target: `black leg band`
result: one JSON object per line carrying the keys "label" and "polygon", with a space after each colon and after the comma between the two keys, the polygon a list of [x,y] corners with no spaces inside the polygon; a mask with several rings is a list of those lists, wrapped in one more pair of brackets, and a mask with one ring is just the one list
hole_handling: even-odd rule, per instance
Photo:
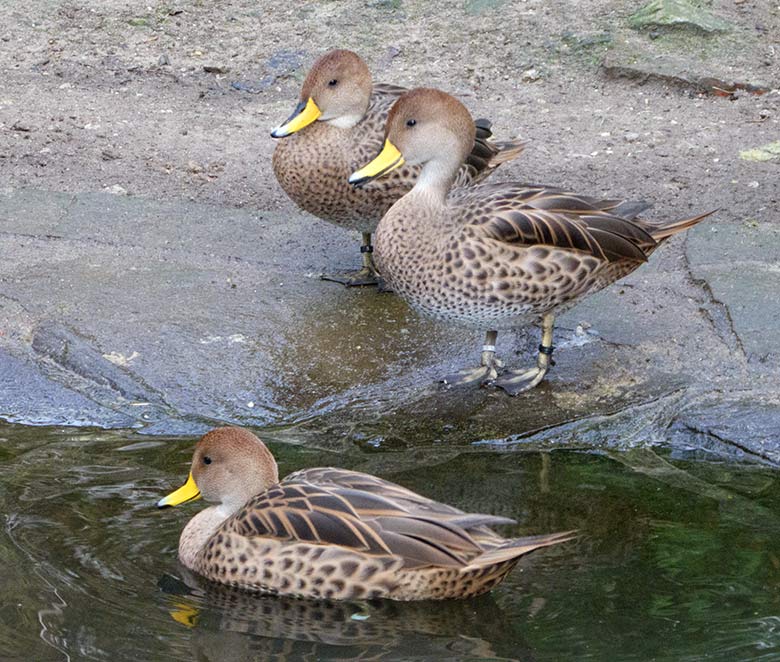
{"label": "black leg band", "polygon": [[361,253],[373,253],[373,246],[369,244],[365,244],[367,245],[361,245],[360,250]]}
{"label": "black leg band", "polygon": [[553,354],[555,347],[551,345],[552,346],[546,346],[542,344],[540,344],[538,348],[538,351],[543,354],[550,356]]}

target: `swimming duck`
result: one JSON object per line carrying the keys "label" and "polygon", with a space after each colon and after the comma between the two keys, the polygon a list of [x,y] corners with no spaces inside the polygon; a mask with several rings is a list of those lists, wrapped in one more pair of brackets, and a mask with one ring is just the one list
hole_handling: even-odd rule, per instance
{"label": "swimming duck", "polygon": [[[391,288],[421,312],[440,320],[486,329],[480,367],[445,376],[443,382],[456,385],[491,382],[513,395],[537,386],[547,373],[551,363],[554,314],[636,270],[665,239],[696,224],[711,212],[667,223],[654,224],[636,217],[636,206],[613,200],[599,200],[553,188],[510,183],[488,184],[458,189],[452,187],[460,163],[472,146],[474,130],[470,114],[460,101],[439,90],[420,88],[402,95],[389,112],[383,149],[375,159],[351,175],[349,182],[358,187],[406,165],[423,167],[412,190],[393,205],[380,222],[375,235],[378,267]],[[503,365],[494,355],[497,330],[520,326],[541,317],[542,339],[535,367],[498,375]]]}
{"label": "swimming duck", "polygon": [[267,447],[251,432],[238,427],[221,427],[208,432],[196,443],[190,473],[185,485],[158,502],[158,508],[173,506],[203,497],[214,504],[195,515],[183,529],[179,544],[179,559],[186,567],[214,581],[256,591],[293,596],[332,599],[361,599],[384,598],[404,600],[467,598],[491,590],[528,552],[572,539],[572,532],[505,540],[488,527],[515,522],[503,517],[467,513],[424,497],[398,485],[367,474],[334,468],[315,468],[295,472],[279,482],[277,464]]}
{"label": "swimming duck", "polygon": [[[412,188],[420,169],[411,165],[400,168],[382,182],[359,189],[349,186],[347,177],[381,148],[388,110],[406,89],[398,86],[383,84],[374,85],[367,65],[356,53],[346,50],[333,50],[320,57],[313,65],[302,85],[299,103],[287,121],[272,132],[272,137],[281,139],[273,153],[273,169],[278,181],[287,194],[300,208],[333,224],[362,233],[363,268],[358,271],[322,276],[327,280],[332,280],[349,286],[377,284],[377,276],[372,256],[371,236],[379,220],[396,200]],[[517,157],[524,147],[521,141],[498,143],[491,141],[490,122],[478,119],[471,146],[459,165],[455,185],[461,186],[483,179],[501,164]]]}

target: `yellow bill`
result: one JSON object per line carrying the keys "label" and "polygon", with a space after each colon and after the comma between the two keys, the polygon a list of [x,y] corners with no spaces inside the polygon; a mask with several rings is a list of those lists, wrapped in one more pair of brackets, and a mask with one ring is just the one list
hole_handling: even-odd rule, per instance
{"label": "yellow bill", "polygon": [[157,502],[157,507],[160,508],[176,506],[191,501],[196,500],[202,496],[195,482],[191,472],[190,471],[186,483],[181,487]]}
{"label": "yellow bill", "polygon": [[302,129],[317,120],[322,114],[314,100],[310,97],[306,102],[299,103],[292,114],[285,123],[272,131],[271,136],[275,138],[282,138],[290,135]]}
{"label": "yellow bill", "polygon": [[356,171],[350,176],[348,181],[354,186],[358,187],[370,181],[386,174],[404,164],[404,158],[400,152],[389,140],[385,140],[384,146],[379,154],[370,162],[362,168]]}

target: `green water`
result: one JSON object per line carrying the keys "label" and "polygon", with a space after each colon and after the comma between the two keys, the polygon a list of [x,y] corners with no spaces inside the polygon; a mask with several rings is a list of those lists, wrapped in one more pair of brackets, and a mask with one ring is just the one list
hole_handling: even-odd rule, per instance
{"label": "green water", "polygon": [[272,443],[283,473],[304,466],[331,464],[372,470],[423,493],[466,509],[511,516],[520,523],[505,534],[540,533],[576,528],[582,532],[579,540],[530,555],[493,594],[467,602],[412,604],[328,604],[250,596],[213,587],[187,575],[175,560],[178,533],[200,504],[158,512],[153,502],[185,479],[192,440],[147,438],[124,433],[0,425],[0,508],[4,524],[0,540],[0,657],[4,660],[515,660],[780,660],[780,482],[776,471],[761,467],[679,459],[662,451],[639,451],[609,455],[569,451],[502,453],[467,448],[438,462],[410,451],[383,453],[357,448],[339,455]]}

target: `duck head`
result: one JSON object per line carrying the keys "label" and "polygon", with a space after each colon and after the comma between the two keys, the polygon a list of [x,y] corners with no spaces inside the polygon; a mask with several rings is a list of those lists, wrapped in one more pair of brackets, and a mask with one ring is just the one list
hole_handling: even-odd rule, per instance
{"label": "duck head", "polygon": [[445,183],[452,180],[473,147],[475,138],[475,126],[470,114],[463,104],[450,95],[438,90],[429,88],[418,88],[408,92],[399,98],[391,109],[387,121],[383,148],[373,160],[350,176],[349,182],[358,187],[384,175],[404,164],[424,166],[417,185],[425,186],[435,182]]}
{"label": "duck head", "polygon": [[225,511],[235,511],[250,499],[278,482],[278,469],[274,458],[263,442],[247,430],[235,427],[220,427],[207,433],[196,443],[189,475],[186,484],[157,502],[159,508],[174,506],[203,497],[206,501],[218,504]]}
{"label": "duck head", "polygon": [[275,138],[282,138],[297,132],[316,121],[326,122],[336,127],[348,128],[358,123],[363,117],[368,107],[372,90],[372,80],[367,64],[355,53],[348,50],[332,50],[322,56],[315,62],[303,83],[298,105],[286,122],[272,131],[271,136]]}

